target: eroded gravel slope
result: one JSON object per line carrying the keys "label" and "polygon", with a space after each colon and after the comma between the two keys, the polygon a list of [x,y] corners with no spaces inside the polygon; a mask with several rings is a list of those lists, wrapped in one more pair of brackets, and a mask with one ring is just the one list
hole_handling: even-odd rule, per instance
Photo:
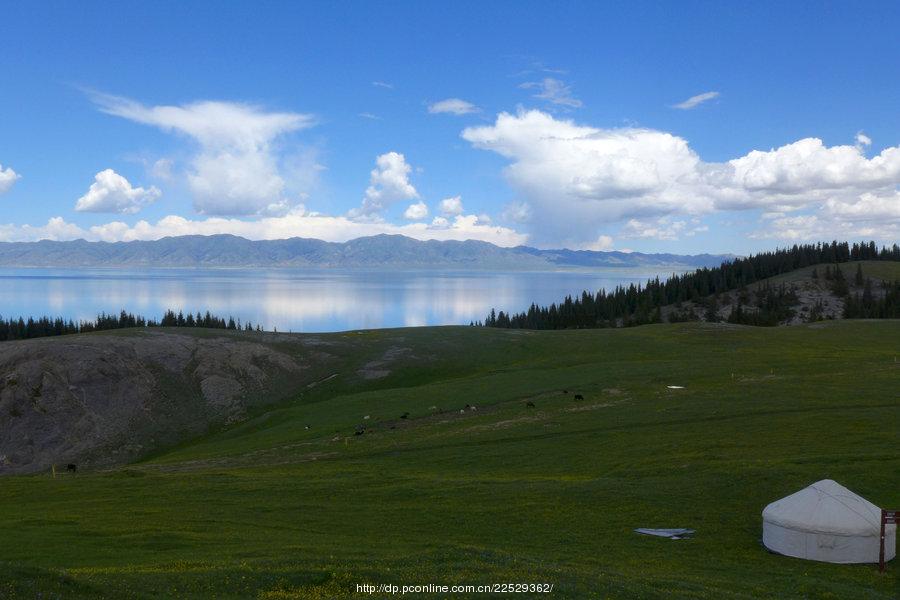
{"label": "eroded gravel slope", "polygon": [[152,451],[200,434],[214,426],[240,420],[254,404],[277,402],[317,380],[338,358],[313,340],[284,336],[272,337],[273,344],[260,342],[261,337],[225,335],[198,336],[163,330],[117,334],[94,334],[0,343],[0,474],[37,471],[72,462],[83,468],[95,468],[134,460]]}

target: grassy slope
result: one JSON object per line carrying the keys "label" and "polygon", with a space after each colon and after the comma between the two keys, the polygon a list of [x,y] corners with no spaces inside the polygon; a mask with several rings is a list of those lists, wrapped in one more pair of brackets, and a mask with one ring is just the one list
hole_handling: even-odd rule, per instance
{"label": "grassy slope", "polygon": [[[382,381],[355,389],[336,380],[256,419],[123,470],[70,477],[17,477],[0,480],[0,597],[44,592],[63,596],[326,598],[352,596],[355,583],[427,583],[554,582],[554,597],[715,598],[784,597],[895,598],[900,584],[895,563],[883,577],[873,567],[821,564],[771,555],[760,546],[760,512],[765,504],[822,478],[833,478],[882,506],[900,506],[896,475],[900,468],[900,322],[839,321],[792,328],[746,328],[692,324],[650,326],[624,330],[530,332],[461,328],[429,328],[358,333],[375,344],[410,346],[416,355]],[[695,540],[675,541],[635,535],[633,527],[695,527]],[[351,436],[358,423],[375,424],[366,436]],[[479,408],[460,416],[457,409],[468,402]],[[454,410],[437,416],[431,405]]]}
{"label": "grassy slope", "polygon": [[[839,264],[840,269],[851,284],[856,273],[858,264],[862,266],[864,276],[872,278],[873,280],[892,281],[900,280],[900,262],[892,261],[852,261]],[[810,281],[813,269],[817,269],[820,280],[824,283],[824,272],[826,266],[834,267],[823,263],[800,269],[764,280],[757,285],[765,283],[776,285]]]}

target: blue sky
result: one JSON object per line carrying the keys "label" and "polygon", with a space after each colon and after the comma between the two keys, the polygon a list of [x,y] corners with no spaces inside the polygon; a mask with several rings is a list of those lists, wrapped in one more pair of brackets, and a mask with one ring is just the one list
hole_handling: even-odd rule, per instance
{"label": "blue sky", "polygon": [[228,232],[255,238],[302,236],[337,240],[383,232],[439,239],[482,239],[501,244],[677,252],[746,252],[801,241],[842,238],[896,242],[900,236],[900,41],[900,3],[644,3],[550,2],[110,3],[6,3],[0,27],[0,240],[67,239],[125,240],[191,233]]}

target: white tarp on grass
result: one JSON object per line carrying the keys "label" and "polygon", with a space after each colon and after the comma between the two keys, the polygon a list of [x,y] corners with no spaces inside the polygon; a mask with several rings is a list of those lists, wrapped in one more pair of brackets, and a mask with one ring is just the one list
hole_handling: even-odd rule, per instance
{"label": "white tarp on grass", "polygon": [[[873,504],[832,480],[821,480],[802,490],[770,504],[763,511],[763,543],[768,549],[783,555],[813,560],[836,563],[875,563],[879,561],[881,509]],[[895,558],[896,551],[896,525],[888,525],[886,529],[885,550],[885,561]]]}
{"label": "white tarp on grass", "polygon": [[696,531],[692,529],[682,528],[670,528],[666,529],[652,528],[638,528],[633,531],[641,534],[667,538],[676,540],[685,539],[690,539]]}

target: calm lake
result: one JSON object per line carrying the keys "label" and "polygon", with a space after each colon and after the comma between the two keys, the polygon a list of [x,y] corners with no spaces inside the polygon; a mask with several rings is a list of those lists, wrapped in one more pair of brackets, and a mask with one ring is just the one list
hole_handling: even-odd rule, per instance
{"label": "calm lake", "polygon": [[158,320],[167,308],[195,313],[209,311],[224,317],[230,316],[281,331],[318,332],[370,328],[457,324],[483,319],[491,308],[516,312],[527,308],[531,303],[546,304],[562,300],[567,294],[580,294],[582,290],[611,289],[619,284],[644,282],[656,273],[615,270],[584,272],[475,272],[315,269],[207,270],[185,269],[4,269],[0,269],[0,315],[8,317],[49,315],[75,319],[92,319],[101,311],[118,313],[122,309]]}

